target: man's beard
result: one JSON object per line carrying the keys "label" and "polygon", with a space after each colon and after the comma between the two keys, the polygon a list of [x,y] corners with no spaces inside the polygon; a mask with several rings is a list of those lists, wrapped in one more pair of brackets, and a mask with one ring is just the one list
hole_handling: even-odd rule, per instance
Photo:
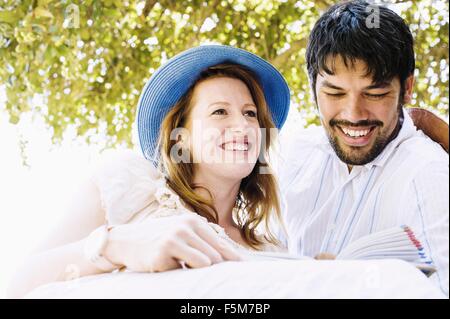
{"label": "man's beard", "polygon": [[[384,126],[384,123],[377,120],[373,121],[365,120],[353,123],[343,120],[335,120],[333,119],[329,121],[329,130],[326,130],[329,141],[339,159],[345,163],[352,166],[363,165],[369,163],[379,156],[388,144],[397,136],[401,126],[403,113],[402,112],[402,107],[400,104],[399,107],[398,118],[395,129],[390,134],[381,131]],[[351,146],[346,145],[346,148],[351,150],[346,150],[339,144],[338,137],[333,133],[333,129],[338,129],[336,125],[341,125],[356,128],[360,126],[366,127],[371,126],[376,126],[380,128],[380,130],[373,143],[373,144],[368,151],[363,151],[361,147]]]}

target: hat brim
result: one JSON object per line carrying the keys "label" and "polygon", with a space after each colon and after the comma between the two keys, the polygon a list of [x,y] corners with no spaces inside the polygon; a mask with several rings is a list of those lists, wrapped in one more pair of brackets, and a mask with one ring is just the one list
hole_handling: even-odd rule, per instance
{"label": "hat brim", "polygon": [[249,69],[257,76],[260,83],[275,126],[279,129],[283,126],[288,114],[290,99],[290,94],[288,86],[285,80],[278,70],[265,60],[254,54],[244,50],[224,45],[204,45],[184,51],[171,59],[154,73],[144,87],[139,99],[136,120],[140,147],[146,159],[154,159],[156,146],[162,121],[169,111],[175,104],[188,90],[197,79],[200,73],[209,67],[223,63],[230,63],[242,65]]}

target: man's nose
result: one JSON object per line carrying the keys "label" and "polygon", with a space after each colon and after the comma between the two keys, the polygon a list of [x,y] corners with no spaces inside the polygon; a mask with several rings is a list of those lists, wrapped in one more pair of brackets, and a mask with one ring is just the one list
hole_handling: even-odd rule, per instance
{"label": "man's nose", "polygon": [[369,117],[369,113],[366,106],[364,99],[358,96],[350,96],[346,104],[345,103],[344,109],[342,113],[342,117],[346,120],[355,123],[362,120],[367,120]]}

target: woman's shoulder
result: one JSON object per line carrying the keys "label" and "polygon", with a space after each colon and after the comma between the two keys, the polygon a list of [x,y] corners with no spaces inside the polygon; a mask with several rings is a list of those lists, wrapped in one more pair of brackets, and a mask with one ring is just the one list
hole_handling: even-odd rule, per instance
{"label": "woman's shoulder", "polygon": [[100,193],[101,201],[109,222],[116,224],[125,223],[134,215],[155,200],[155,192],[166,183],[162,174],[155,168],[151,162],[147,160],[140,154],[133,150],[125,149],[127,150],[108,150],[103,153],[92,168],[91,179],[97,187]]}
{"label": "woman's shoulder", "polygon": [[138,175],[156,179],[160,178],[161,176],[160,172],[155,168],[151,162],[146,159],[143,155],[132,149],[109,149],[102,153],[94,165],[92,174],[94,178],[98,177],[102,177],[105,175],[114,175],[112,176],[123,174]]}

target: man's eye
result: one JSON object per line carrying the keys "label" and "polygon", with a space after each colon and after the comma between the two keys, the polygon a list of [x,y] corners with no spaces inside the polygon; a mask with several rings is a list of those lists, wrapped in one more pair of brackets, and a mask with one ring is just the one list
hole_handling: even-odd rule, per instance
{"label": "man's eye", "polygon": [[226,113],[227,112],[223,109],[217,109],[219,110],[215,110],[212,114],[213,115],[225,115]]}
{"label": "man's eye", "polygon": [[256,117],[257,115],[258,114],[254,111],[246,111],[245,114],[246,115],[250,117]]}
{"label": "man's eye", "polygon": [[336,97],[341,97],[345,95],[344,93],[329,93],[325,92],[325,93],[327,96]]}
{"label": "man's eye", "polygon": [[368,98],[375,99],[380,99],[386,96],[389,92],[385,93],[379,94],[371,94],[367,93],[366,95]]}

